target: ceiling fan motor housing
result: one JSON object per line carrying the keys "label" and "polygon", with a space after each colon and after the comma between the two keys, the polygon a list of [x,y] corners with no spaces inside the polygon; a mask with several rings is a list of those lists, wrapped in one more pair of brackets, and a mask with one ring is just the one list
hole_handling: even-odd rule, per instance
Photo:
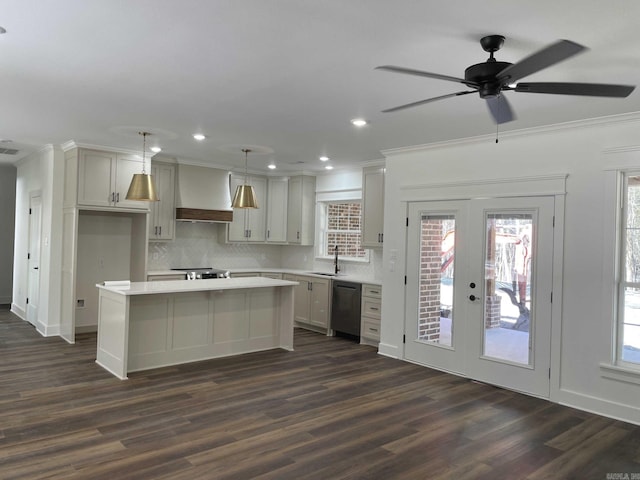
{"label": "ceiling fan motor housing", "polygon": [[464,77],[466,81],[470,82],[469,86],[473,87],[479,84],[478,90],[481,98],[491,98],[499,95],[505,82],[497,80],[497,75],[507,67],[513,64],[506,62],[501,62],[493,60],[473,65],[466,69]]}

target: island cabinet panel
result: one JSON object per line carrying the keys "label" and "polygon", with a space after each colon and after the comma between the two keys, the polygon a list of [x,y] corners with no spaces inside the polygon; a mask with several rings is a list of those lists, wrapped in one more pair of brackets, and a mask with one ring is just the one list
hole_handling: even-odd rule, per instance
{"label": "island cabinet panel", "polygon": [[[142,355],[155,354],[166,352],[170,347],[167,341],[170,329],[169,321],[169,299],[165,296],[156,296],[156,298],[138,298],[134,299],[137,316],[136,320],[130,322],[130,327],[129,342],[131,350],[137,352]],[[158,321],[158,319],[164,319],[164,321]]]}
{"label": "island cabinet panel", "polygon": [[220,292],[215,295],[213,322],[213,343],[221,346],[223,350],[231,353],[234,351],[233,344],[242,343],[248,338],[249,332],[249,325],[245,320],[246,316],[246,312],[238,307],[245,304],[245,292],[233,292]]}
{"label": "island cabinet panel", "polygon": [[[275,348],[292,349],[293,329],[293,283],[257,278],[249,281],[264,285],[257,288],[226,288],[233,280],[225,279],[218,283],[205,280],[213,285],[221,285],[219,289],[189,291],[175,291],[171,293],[155,293],[157,282],[138,285],[148,285],[149,294],[125,295],[104,287],[100,289],[100,305],[98,335],[97,363],[124,380],[129,372],[219,357]],[[164,287],[178,289],[175,282],[166,282]]]}
{"label": "island cabinet panel", "polygon": [[128,344],[129,335],[128,331],[129,323],[129,298],[110,292],[101,292],[99,299],[99,305],[100,327],[98,331],[96,361],[101,366],[121,379],[127,378]]}
{"label": "island cabinet panel", "polygon": [[248,337],[252,343],[257,344],[266,340],[266,344],[273,344],[278,331],[278,320],[275,314],[277,307],[275,302],[276,298],[272,289],[263,289],[259,291],[252,292],[248,300],[250,305],[248,322],[249,326],[249,332]]}
{"label": "island cabinet panel", "polygon": [[210,343],[212,329],[210,319],[210,304],[208,296],[208,292],[195,292],[191,294],[183,294],[176,296],[173,302],[173,316],[171,324],[172,328],[170,350],[178,350],[205,346]]}

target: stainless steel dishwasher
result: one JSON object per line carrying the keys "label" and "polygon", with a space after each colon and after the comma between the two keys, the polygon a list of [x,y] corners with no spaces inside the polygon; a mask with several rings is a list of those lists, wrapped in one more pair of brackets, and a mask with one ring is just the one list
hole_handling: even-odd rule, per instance
{"label": "stainless steel dishwasher", "polygon": [[361,305],[361,297],[362,285],[358,283],[332,279],[332,297],[331,320],[331,328],[337,334],[345,334],[351,337],[360,337]]}

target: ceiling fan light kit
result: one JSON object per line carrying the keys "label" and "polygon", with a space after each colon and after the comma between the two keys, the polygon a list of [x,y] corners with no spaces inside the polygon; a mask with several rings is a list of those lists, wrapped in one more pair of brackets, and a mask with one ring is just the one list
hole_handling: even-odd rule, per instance
{"label": "ceiling fan light kit", "polygon": [[414,107],[440,100],[477,92],[487,103],[488,109],[496,124],[508,123],[516,118],[503,92],[510,91],[529,93],[537,93],[625,98],[634,90],[635,86],[610,84],[555,82],[515,83],[520,79],[544,69],[571,57],[587,49],[583,46],[568,40],[559,40],[514,64],[495,60],[494,54],[504,45],[505,37],[501,35],[489,35],[480,39],[481,47],[491,56],[484,62],[469,66],[465,69],[464,78],[460,78],[418,70],[390,65],[376,67],[376,69],[461,83],[471,89],[431,98],[383,110],[383,114]]}

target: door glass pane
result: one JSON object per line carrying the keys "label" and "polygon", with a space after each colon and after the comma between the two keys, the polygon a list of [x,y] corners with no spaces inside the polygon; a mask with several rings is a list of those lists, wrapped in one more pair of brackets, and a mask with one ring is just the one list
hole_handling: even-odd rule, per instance
{"label": "door glass pane", "polygon": [[455,217],[451,215],[424,215],[421,220],[420,239],[420,257],[418,325],[418,340],[445,346],[452,346],[453,320],[454,253],[455,247]]}
{"label": "door glass pane", "polygon": [[532,255],[534,251],[532,243],[533,214],[487,214],[486,221],[485,281],[484,318],[484,344],[483,355],[525,365],[530,365],[530,326],[533,318],[531,308]]}

